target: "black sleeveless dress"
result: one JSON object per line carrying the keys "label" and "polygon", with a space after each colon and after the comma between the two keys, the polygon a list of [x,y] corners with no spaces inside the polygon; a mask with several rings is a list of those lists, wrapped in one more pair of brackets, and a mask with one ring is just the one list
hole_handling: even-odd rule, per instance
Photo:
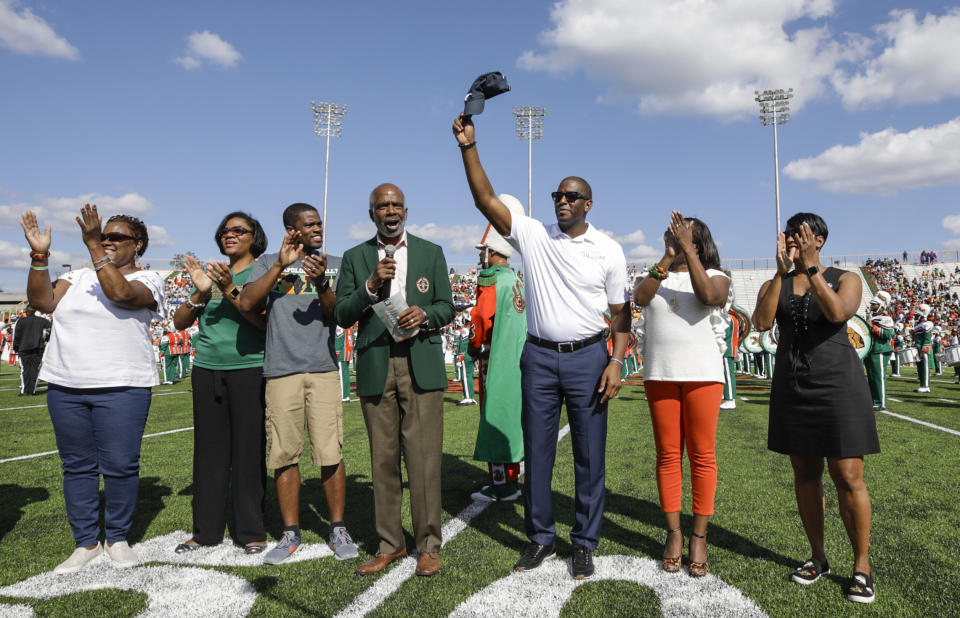
{"label": "black sleeveless dress", "polygon": [[[769,407],[768,449],[789,455],[818,456],[840,458],[861,456],[880,452],[872,401],[862,364],[848,338],[846,324],[832,324],[823,315],[812,288],[803,297],[793,294],[795,270],[783,280],[776,316],[779,338]],[[844,271],[830,267],[823,272],[824,278],[835,290]]]}

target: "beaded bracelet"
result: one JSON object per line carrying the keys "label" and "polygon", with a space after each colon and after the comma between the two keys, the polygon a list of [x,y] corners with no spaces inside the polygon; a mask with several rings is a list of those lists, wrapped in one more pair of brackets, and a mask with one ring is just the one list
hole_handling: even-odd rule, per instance
{"label": "beaded bracelet", "polygon": [[44,271],[48,270],[48,266],[37,266],[31,265],[30,268],[31,270],[40,271]]}
{"label": "beaded bracelet", "polygon": [[107,261],[94,268],[95,273],[100,271],[108,265],[114,263],[111,261],[107,260]]}
{"label": "beaded bracelet", "polygon": [[31,251],[29,254],[32,260],[39,261],[47,260],[51,255],[49,251],[41,252]]}
{"label": "beaded bracelet", "polygon": [[667,271],[657,264],[654,264],[649,270],[650,275],[654,278],[661,281],[667,278],[670,275]]}

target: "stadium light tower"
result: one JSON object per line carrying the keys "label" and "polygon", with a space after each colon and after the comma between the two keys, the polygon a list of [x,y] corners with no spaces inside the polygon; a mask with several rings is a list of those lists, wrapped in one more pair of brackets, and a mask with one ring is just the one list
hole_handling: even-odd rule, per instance
{"label": "stadium light tower", "polygon": [[786,124],[790,121],[789,106],[789,99],[793,97],[793,87],[786,90],[782,89],[755,91],[755,101],[759,104],[761,113],[760,118],[763,126],[773,126],[774,146],[776,217],[777,233],[781,232],[779,173],[777,125]]}
{"label": "stadium light tower", "polygon": [[318,102],[311,101],[311,110],[314,116],[313,125],[313,133],[317,136],[326,137],[326,145],[323,201],[323,250],[326,251],[326,232],[328,227],[327,214],[327,202],[329,167],[330,151],[330,137],[341,137],[342,119],[347,110],[346,105],[323,102]]}
{"label": "stadium light tower", "polygon": [[516,118],[516,134],[519,139],[525,139],[528,143],[528,216],[532,216],[532,142],[543,138],[543,118],[546,112],[546,107],[540,106],[513,106],[513,114]]}

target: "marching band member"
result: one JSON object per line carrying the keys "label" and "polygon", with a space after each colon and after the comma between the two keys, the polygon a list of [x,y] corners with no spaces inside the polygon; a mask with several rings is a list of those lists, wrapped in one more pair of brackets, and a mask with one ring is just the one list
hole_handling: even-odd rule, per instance
{"label": "marching band member", "polygon": [[354,346],[353,327],[345,329],[337,325],[335,347],[340,367],[341,401],[347,403],[350,399],[350,388],[351,384],[350,371],[350,364],[352,360]]}
{"label": "marching band member", "polygon": [[[521,416],[521,381],[518,369],[526,335],[525,303],[522,284],[508,262],[514,250],[492,226],[488,226],[479,246],[482,271],[478,272],[476,305],[471,312],[472,336],[469,345],[473,357],[479,359],[481,416],[473,459],[488,462],[490,483],[471,495],[472,499],[486,501],[516,501],[521,495],[519,484],[520,464],[524,456]],[[498,198],[514,212],[523,213],[523,207],[515,197],[504,194]]]}
{"label": "marching band member", "polygon": [[899,360],[896,353],[903,348],[905,344],[905,340],[902,333],[904,327],[902,322],[897,322],[895,325],[895,335],[892,341],[892,350],[890,363],[891,365],[891,377],[901,377]]}
{"label": "marching band member", "polygon": [[[476,405],[477,401],[473,398],[474,392],[474,384],[475,360],[471,353],[469,348],[471,336],[470,333],[470,326],[464,324],[462,328],[458,331],[458,335],[456,351],[458,365],[458,376],[463,388],[463,399],[456,405],[463,406]],[[469,321],[470,316],[469,309],[465,314]]]}
{"label": "marching band member", "polygon": [[919,316],[913,329],[914,346],[918,349],[920,356],[917,364],[918,378],[920,386],[913,392],[922,393],[930,393],[930,374],[932,342],[932,333],[934,326],[932,321],[926,320],[932,308],[927,304],[921,304],[918,308]]}
{"label": "marching band member", "polygon": [[938,324],[933,328],[932,349],[933,364],[936,375],[940,376],[943,374],[941,361],[939,355],[943,352],[942,339],[942,327]]}
{"label": "marching band member", "polygon": [[724,353],[724,385],[723,400],[720,405],[720,409],[736,409],[736,368],[735,359],[739,346],[739,323],[741,319],[732,310],[728,312],[729,318],[729,324],[725,333],[726,349]]}
{"label": "marching band member", "polygon": [[887,305],[890,301],[890,294],[881,290],[871,299],[869,306],[870,315],[868,320],[872,336],[870,349],[868,354],[863,360],[865,367],[873,403],[873,411],[885,410],[886,384],[886,374],[885,370],[888,356],[892,351],[891,341],[894,335],[894,327],[892,318],[885,311]]}

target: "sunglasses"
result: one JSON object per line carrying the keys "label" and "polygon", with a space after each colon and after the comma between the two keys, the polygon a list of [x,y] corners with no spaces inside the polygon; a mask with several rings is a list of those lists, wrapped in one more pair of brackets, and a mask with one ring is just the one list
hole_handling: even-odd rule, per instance
{"label": "sunglasses", "polygon": [[122,242],[127,241],[135,241],[138,239],[136,237],[120,233],[101,233],[101,242],[108,241],[114,243]]}
{"label": "sunglasses", "polygon": [[238,237],[248,233],[252,233],[252,231],[239,226],[224,228],[219,231],[219,237],[223,237],[231,234]]}
{"label": "sunglasses", "polygon": [[555,203],[560,202],[561,198],[565,197],[568,203],[572,203],[578,200],[582,199],[586,200],[587,197],[577,192],[571,191],[565,192],[552,192],[551,196],[554,202]]}

